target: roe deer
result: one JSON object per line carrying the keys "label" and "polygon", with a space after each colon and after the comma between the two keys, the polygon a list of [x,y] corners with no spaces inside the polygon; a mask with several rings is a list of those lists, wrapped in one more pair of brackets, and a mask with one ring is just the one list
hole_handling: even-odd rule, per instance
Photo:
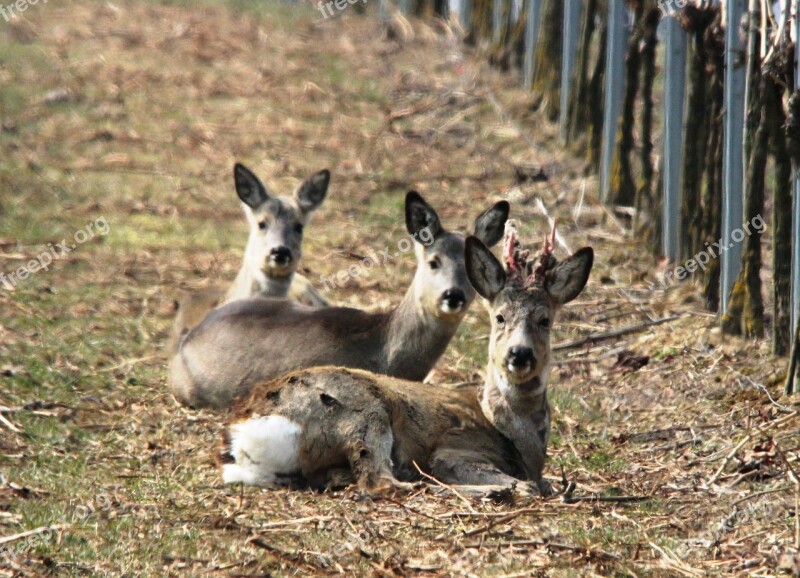
{"label": "roe deer", "polygon": [[514,233],[508,236],[507,270],[476,237],[466,240],[466,268],[476,291],[485,298],[492,321],[488,365],[483,389],[477,393],[424,385],[342,367],[324,367],[298,371],[255,386],[249,397],[239,401],[224,433],[220,460],[224,481],[263,485],[327,478],[330,473],[348,467],[361,487],[369,492],[400,486],[416,477],[415,466],[443,482],[477,490],[531,481],[543,495],[551,491],[542,476],[549,433],[550,410],[547,398],[547,385],[551,362],[550,333],[556,310],[581,292],[587,281],[593,260],[593,249],[586,247],[558,264],[548,248],[533,261],[516,246]]}
{"label": "roe deer", "polygon": [[234,282],[228,289],[214,288],[187,293],[180,301],[167,350],[170,355],[176,352],[180,337],[199,324],[206,315],[217,306],[234,300],[257,296],[281,298],[288,296],[310,306],[328,306],[327,302],[306,279],[295,273],[301,256],[303,230],[311,215],[325,199],[330,179],[329,170],[323,170],[314,174],[299,187],[292,198],[272,196],[257,176],[238,162],[234,168],[235,187],[247,218],[250,230],[241,268]]}
{"label": "roe deer", "polygon": [[[412,380],[422,380],[432,368],[449,343],[474,296],[464,264],[464,235],[444,230],[435,211],[415,191],[406,195],[406,227],[414,240],[417,268],[414,280],[398,307],[388,312],[371,313],[352,308],[337,307],[314,309],[298,306],[286,300],[252,299],[231,303],[213,312],[183,340],[170,365],[169,383],[174,396],[184,404],[197,407],[227,407],[236,398],[246,395],[256,383],[302,368],[331,365],[359,368]],[[500,201],[476,218],[474,233],[491,246],[500,240],[509,209],[508,202]]]}

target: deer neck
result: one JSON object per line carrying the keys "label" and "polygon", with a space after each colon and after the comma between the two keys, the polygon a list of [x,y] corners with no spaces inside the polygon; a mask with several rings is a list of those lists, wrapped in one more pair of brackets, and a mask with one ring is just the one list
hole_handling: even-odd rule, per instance
{"label": "deer neck", "polygon": [[[485,384],[481,395],[480,404],[484,415],[493,426],[513,443],[519,452],[523,467],[529,478],[536,480],[540,477],[549,436],[550,409],[545,388],[540,392],[532,395],[518,392],[518,388],[509,387],[505,377],[501,376],[490,360]],[[547,367],[540,378],[546,380],[550,371]]]}
{"label": "deer neck", "polygon": [[248,249],[246,249],[242,266],[233,284],[226,295],[225,302],[253,297],[275,297],[279,298],[287,296],[294,276],[294,272],[280,277],[266,275],[259,267],[252,265]]}
{"label": "deer neck", "polygon": [[437,317],[426,311],[416,295],[415,286],[413,283],[396,309],[390,312],[387,326],[388,332],[386,343],[387,369],[390,374],[403,376],[412,379],[422,380],[443,353],[458,327],[460,319],[447,320]]}

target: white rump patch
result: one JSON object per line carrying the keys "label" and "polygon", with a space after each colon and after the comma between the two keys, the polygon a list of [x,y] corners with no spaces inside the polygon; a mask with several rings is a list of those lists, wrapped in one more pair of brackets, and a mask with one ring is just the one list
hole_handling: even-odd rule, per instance
{"label": "white rump patch", "polygon": [[257,417],[231,425],[229,429],[230,439],[230,453],[236,463],[223,464],[223,479],[225,483],[241,482],[246,484],[266,486],[274,483],[278,475],[289,475],[300,471],[299,447],[302,430],[298,424],[279,415],[271,415],[264,417]]}

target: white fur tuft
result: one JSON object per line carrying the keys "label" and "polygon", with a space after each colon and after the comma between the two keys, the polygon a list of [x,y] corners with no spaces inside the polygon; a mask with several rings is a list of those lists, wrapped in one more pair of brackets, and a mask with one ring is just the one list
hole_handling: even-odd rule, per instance
{"label": "white fur tuft", "polygon": [[225,483],[241,482],[246,484],[263,486],[274,484],[278,474],[286,475],[296,473],[300,470],[299,446],[302,429],[298,424],[279,415],[271,415],[264,417],[257,417],[231,425],[229,429],[230,439],[230,451],[235,463],[223,465],[223,479]]}
{"label": "white fur tuft", "polygon": [[496,367],[494,367],[495,377],[495,382],[499,390],[504,396],[508,395],[511,388],[508,380],[506,376],[501,373]]}

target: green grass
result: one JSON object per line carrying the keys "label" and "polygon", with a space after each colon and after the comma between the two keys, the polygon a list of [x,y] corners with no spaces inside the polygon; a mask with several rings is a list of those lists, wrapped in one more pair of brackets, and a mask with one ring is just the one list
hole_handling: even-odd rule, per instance
{"label": "green grass", "polygon": [[[41,5],[25,14],[35,35],[25,42],[0,19],[0,272],[8,273],[102,216],[108,220],[109,234],[83,244],[10,292],[0,288],[0,407],[20,433],[0,424],[0,537],[63,522],[69,525],[51,539],[33,539],[14,560],[17,575],[322,575],[445,575],[495,576],[541,570],[549,576],[604,575],[673,576],[639,531],[658,524],[649,539],[670,549],[735,499],[734,493],[685,508],[686,494],[665,491],[668,486],[693,487],[719,466],[696,459],[726,448],[731,439],[711,438],[694,448],[655,452],[657,444],[617,443],[615,436],[681,423],[720,423],[729,404],[699,399],[702,387],[729,379],[728,364],[744,372],[739,350],[728,356],[711,376],[679,365],[693,350],[669,327],[636,347],[656,361],[671,357],[667,404],[687,403],[679,413],[631,413],[641,389],[661,390],[654,372],[620,376],[610,362],[554,368],[550,398],[557,410],[546,474],[557,480],[563,468],[581,495],[653,494],[651,501],[624,505],[571,504],[518,497],[514,505],[462,499],[433,485],[394,501],[369,499],[353,488],[330,494],[222,486],[214,459],[223,416],[178,408],[166,390],[163,346],[171,324],[177,288],[233,279],[247,231],[229,174],[233,160],[247,162],[277,193],[288,194],[311,172],[327,166],[334,171],[330,197],[308,228],[303,263],[312,281],[352,264],[343,251],[379,250],[406,237],[403,200],[407,189],[419,189],[440,213],[446,228],[467,230],[480,210],[509,193],[509,158],[529,148],[524,140],[482,130],[500,123],[491,105],[456,99],[388,126],[387,113],[428,102],[432,95],[405,93],[408,72],[439,90],[464,90],[441,45],[422,36],[395,49],[383,40],[374,18],[354,15],[319,26],[313,7],[277,2],[227,0],[132,2],[113,5],[90,0]],[[558,216],[573,246],[593,242],[605,253],[619,256],[613,267],[633,279],[639,249],[626,238],[608,247],[570,226],[571,197],[554,201],[559,191],[580,191],[579,181],[521,191],[512,208],[523,236],[538,239],[545,222],[529,201],[537,194]],[[477,300],[437,368],[435,386],[478,381],[487,361],[488,314]],[[326,295],[337,303],[373,308],[397,303],[414,273],[410,251],[366,280],[360,279]],[[617,289],[590,285],[554,336],[563,342],[593,329],[593,315],[618,298]],[[472,107],[458,122],[475,129],[477,147],[438,133],[433,144],[403,137],[404,129],[437,129],[465,110]],[[535,546],[511,547],[506,541],[542,538],[576,546],[574,551]],[[437,175],[474,174],[485,164],[497,172],[487,181],[436,179]],[[40,102],[44,93],[66,86],[75,98],[51,106]],[[492,90],[509,106],[519,93],[512,78]],[[82,507],[107,495],[111,505],[82,518]],[[489,529],[484,526],[519,507],[529,511]],[[362,552],[351,535],[373,527]],[[555,128],[540,122],[541,143],[551,143]],[[580,174],[581,161],[564,160],[564,174]],[[742,532],[733,536],[747,546],[758,540]],[[598,258],[596,279],[612,267]],[[725,555],[746,557],[733,543]],[[702,567],[704,554],[695,552],[691,563]],[[620,557],[597,558],[594,548]],[[753,380],[766,371],[754,363]],[[745,432],[750,417],[732,431]],[[788,519],[777,528],[788,537]]]}

